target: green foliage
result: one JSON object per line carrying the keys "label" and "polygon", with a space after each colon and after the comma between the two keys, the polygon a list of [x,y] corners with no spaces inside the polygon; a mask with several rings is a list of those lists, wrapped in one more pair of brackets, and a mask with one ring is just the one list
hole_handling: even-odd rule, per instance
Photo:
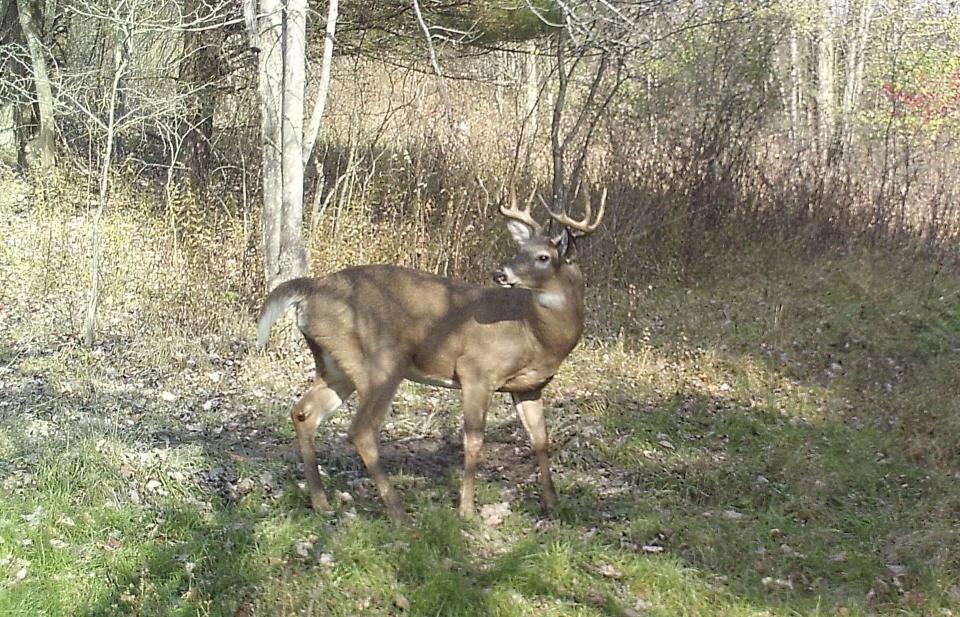
{"label": "green foliage", "polygon": [[[486,2],[420,2],[420,8],[425,21],[441,39],[461,42],[467,45],[495,46],[501,43],[522,41],[540,38],[556,30],[552,25],[562,23],[561,9],[554,0],[536,0],[516,2],[512,0],[495,0]],[[413,54],[422,60],[423,33],[408,2],[379,0],[372,3],[350,3],[341,6],[343,26],[338,33],[339,53],[351,54],[362,50],[377,55],[386,49],[403,50],[413,46]]]}
{"label": "green foliage", "polygon": [[536,0],[528,3],[509,0],[499,0],[491,2],[469,3],[463,16],[456,18],[453,22],[465,29],[473,26],[480,34],[478,42],[488,44],[509,41],[520,41],[538,38],[550,33],[555,29],[549,25],[563,23],[559,5],[552,0]]}

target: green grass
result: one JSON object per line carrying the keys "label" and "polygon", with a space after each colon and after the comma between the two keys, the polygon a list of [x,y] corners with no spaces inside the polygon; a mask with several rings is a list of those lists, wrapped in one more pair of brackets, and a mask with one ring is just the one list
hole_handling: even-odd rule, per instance
{"label": "green grass", "polygon": [[[893,255],[853,253],[801,263],[750,264],[751,257],[695,281],[658,281],[645,290],[593,289],[588,334],[549,390],[554,467],[562,504],[556,519],[541,520],[537,504],[539,491],[523,431],[502,400],[493,409],[478,495],[481,504],[508,503],[510,512],[499,525],[456,517],[460,456],[424,446],[457,441],[458,403],[453,393],[415,386],[403,387],[383,439],[396,448],[389,461],[414,522],[401,529],[390,524],[370,482],[342,437],[349,415],[343,412],[320,430],[321,460],[338,513],[319,518],[306,505],[286,410],[309,380],[310,358],[300,342],[280,344],[265,356],[249,350],[253,324],[225,310],[222,329],[197,333],[145,318],[139,303],[163,296],[145,283],[124,297],[116,279],[102,319],[110,330],[96,350],[82,349],[71,332],[83,297],[82,265],[47,273],[40,254],[0,262],[0,615],[702,615],[960,615],[960,440],[960,277]],[[37,221],[2,252],[16,257],[45,226]],[[36,301],[41,272],[60,290],[47,301]],[[116,238],[118,257],[135,238]],[[415,465],[417,448],[434,463]],[[201,322],[217,323],[211,308]],[[149,285],[176,285],[175,277]]]}

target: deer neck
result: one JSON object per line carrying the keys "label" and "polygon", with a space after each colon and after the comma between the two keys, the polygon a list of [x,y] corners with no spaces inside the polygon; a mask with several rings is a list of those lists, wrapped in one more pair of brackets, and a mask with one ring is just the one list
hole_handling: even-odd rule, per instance
{"label": "deer neck", "polygon": [[558,279],[543,289],[532,291],[530,299],[531,331],[543,347],[557,357],[558,361],[566,357],[577,343],[583,330],[584,314],[584,295],[582,275],[576,266],[571,265],[562,270]]}

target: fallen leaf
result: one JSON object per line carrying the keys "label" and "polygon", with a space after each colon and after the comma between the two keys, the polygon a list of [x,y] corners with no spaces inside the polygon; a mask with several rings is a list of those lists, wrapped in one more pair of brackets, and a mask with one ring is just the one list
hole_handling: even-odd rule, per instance
{"label": "fallen leaf", "polygon": [[311,549],[313,548],[313,542],[306,540],[297,543],[295,549],[298,555],[302,557],[308,557]]}
{"label": "fallen leaf", "polygon": [[590,568],[594,573],[608,578],[619,579],[623,577],[623,572],[613,565],[604,563]]}
{"label": "fallen leaf", "polygon": [[495,527],[501,524],[510,513],[510,507],[508,503],[504,502],[499,502],[495,504],[488,504],[481,507],[480,512],[481,518],[486,525]]}
{"label": "fallen leaf", "polygon": [[57,521],[58,523],[68,527],[75,527],[76,525],[75,521],[71,517],[67,516],[60,516]]}
{"label": "fallen leaf", "polygon": [[770,576],[761,578],[761,583],[767,588],[772,590],[793,589],[793,585],[792,582],[786,579],[774,578]]}
{"label": "fallen leaf", "polygon": [[104,550],[108,551],[112,551],[116,550],[121,547],[121,543],[115,538],[110,538],[105,542],[97,541],[97,546]]}
{"label": "fallen leaf", "polygon": [[666,434],[658,433],[656,436],[658,444],[669,450],[675,450],[675,447]]}

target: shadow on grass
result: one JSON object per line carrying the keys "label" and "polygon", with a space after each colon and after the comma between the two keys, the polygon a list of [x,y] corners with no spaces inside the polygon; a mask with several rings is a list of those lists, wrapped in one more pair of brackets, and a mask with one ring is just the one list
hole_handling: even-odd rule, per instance
{"label": "shadow on grass", "polygon": [[[415,529],[385,529],[378,499],[368,496],[356,522],[393,572],[389,577],[410,603],[381,590],[378,605],[383,613],[495,615],[516,604],[532,614],[554,604],[585,606],[601,614],[624,613],[637,589],[655,578],[628,583],[632,574],[597,574],[597,567],[612,560],[633,573],[650,567],[698,572],[680,576],[678,582],[750,607],[810,611],[821,602],[862,604],[870,591],[877,602],[896,603],[906,589],[923,586],[929,553],[908,554],[902,535],[924,518],[927,498],[938,489],[937,483],[882,448],[890,442],[873,430],[849,427],[842,418],[813,421],[786,417],[745,400],[684,391],[642,411],[633,403],[643,394],[617,389],[613,378],[598,393],[573,396],[565,410],[585,409],[597,400],[613,402],[599,415],[560,419],[584,433],[560,436],[563,445],[554,457],[563,503],[557,522],[540,532],[519,528],[471,542],[484,528],[458,521],[450,470],[459,470],[462,454],[457,437],[385,440],[384,454],[389,470],[415,476],[419,485],[447,496],[434,508],[416,495],[407,494],[408,508],[421,517]],[[152,416],[119,438],[138,449],[192,447],[205,467],[222,469],[217,485],[201,476],[190,478],[184,494],[156,500],[152,508],[125,516],[119,540],[93,530],[88,544],[103,553],[98,562],[109,581],[78,614],[242,614],[254,603],[305,609],[307,602],[293,598],[307,585],[331,585],[337,577],[316,572],[314,566],[289,560],[293,538],[264,550],[259,529],[266,524],[292,537],[314,528],[322,543],[341,543],[351,524],[341,519],[333,529],[321,525],[296,487],[303,473],[290,459],[290,436],[255,406],[228,400],[241,427],[260,431],[256,450],[232,429],[223,431],[216,416],[203,416],[200,429],[181,419]],[[41,465],[34,453],[83,433],[108,432],[116,420],[143,416],[131,399],[99,393],[81,396],[53,392],[39,375],[6,396],[23,417],[58,423],[59,440],[44,444],[42,434],[27,435],[16,446],[16,457]],[[534,468],[520,424],[512,418],[489,429],[481,476],[504,487],[523,483],[513,525],[533,527],[536,519]],[[366,477],[346,443],[320,449],[321,464],[333,472],[332,490]],[[255,504],[227,486],[268,469],[279,472],[276,493]],[[121,489],[129,483],[120,469],[103,469],[108,477],[80,479],[65,492],[72,500],[98,482]],[[291,599],[261,600],[262,593],[290,595]],[[119,510],[132,505],[113,495]],[[955,574],[956,562],[940,564]],[[207,503],[190,500],[200,494]]]}
{"label": "shadow on grass", "polygon": [[259,427],[262,461],[250,457],[251,448],[239,435],[215,440],[216,419],[199,426],[148,400],[140,392],[110,386],[103,389],[69,382],[69,374],[60,374],[57,364],[75,361],[55,357],[59,350],[69,354],[73,344],[67,343],[55,349],[25,350],[13,345],[0,345],[0,353],[17,371],[0,377],[8,379],[0,408],[1,476],[0,539],[13,549],[7,557],[29,565],[24,581],[4,591],[0,612],[8,609],[17,614],[121,615],[202,614],[239,615],[283,564],[270,562],[269,554],[259,550],[265,502],[288,508],[275,482],[237,491],[237,478],[250,476],[289,439],[266,426]]}
{"label": "shadow on grass", "polygon": [[106,594],[74,609],[71,614],[88,616],[141,614],[145,615],[190,614],[239,615],[257,595],[262,583],[272,575],[272,568],[257,556],[255,530],[258,519],[244,509],[226,505],[209,514],[180,507],[164,508],[150,524],[155,526],[152,537],[126,555],[110,558],[107,573],[109,581]]}

